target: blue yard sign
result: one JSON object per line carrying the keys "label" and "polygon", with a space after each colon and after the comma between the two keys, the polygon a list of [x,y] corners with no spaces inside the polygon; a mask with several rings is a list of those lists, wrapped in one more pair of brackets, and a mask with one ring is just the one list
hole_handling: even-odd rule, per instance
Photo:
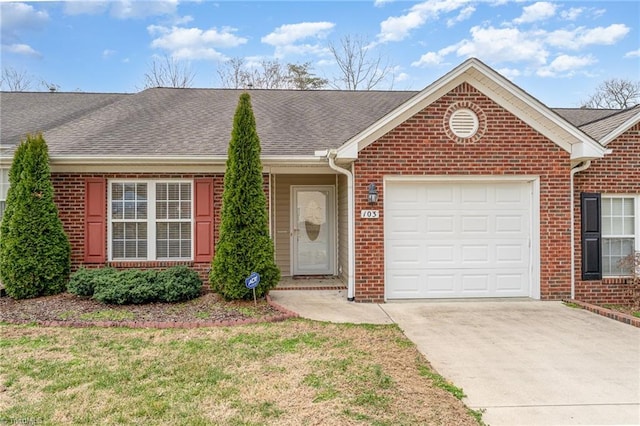
{"label": "blue yard sign", "polygon": [[248,289],[254,289],[259,284],[260,280],[260,276],[257,272],[252,272],[245,280],[245,284]]}
{"label": "blue yard sign", "polygon": [[260,281],[260,275],[256,272],[252,272],[245,280],[245,284],[248,289],[252,289],[254,301],[254,304],[258,305],[257,304],[255,289],[259,283]]}

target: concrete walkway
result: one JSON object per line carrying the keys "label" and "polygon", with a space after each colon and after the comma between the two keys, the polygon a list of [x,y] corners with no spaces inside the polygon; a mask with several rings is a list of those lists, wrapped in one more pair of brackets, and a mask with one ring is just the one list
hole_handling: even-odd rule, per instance
{"label": "concrete walkway", "polygon": [[307,318],[322,321],[385,324],[395,322],[416,345],[438,372],[463,389],[467,395],[465,402],[470,408],[487,410],[482,417],[490,426],[513,425],[640,425],[640,329],[582,310],[568,308],[559,302],[519,301],[402,302],[382,304],[347,303],[345,291],[327,291],[274,291],[270,294],[275,302]]}

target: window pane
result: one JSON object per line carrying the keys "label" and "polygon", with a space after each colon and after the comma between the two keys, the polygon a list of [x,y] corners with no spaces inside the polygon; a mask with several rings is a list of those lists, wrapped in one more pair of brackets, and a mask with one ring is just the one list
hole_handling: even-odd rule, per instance
{"label": "window pane", "polygon": [[123,203],[120,201],[113,201],[112,204],[112,219],[123,219],[124,211]]}
{"label": "window pane", "polygon": [[167,184],[165,183],[156,183],[156,199],[159,200],[166,200],[167,196]]}
{"label": "window pane", "polygon": [[169,223],[169,239],[180,239],[180,223]]}
{"label": "window pane", "polygon": [[158,258],[165,258],[169,257],[168,254],[168,244],[166,240],[162,241],[163,240],[158,240],[156,246],[156,254]]}
{"label": "window pane", "polygon": [[602,214],[604,216],[610,216],[612,211],[611,207],[612,199],[610,198],[602,198],[601,202]]}
{"label": "window pane", "polygon": [[180,187],[181,199],[182,200],[191,200],[191,184],[189,183],[182,183]]}
{"label": "window pane", "polygon": [[147,188],[146,184],[144,184],[138,183],[140,184],[136,184],[136,199],[138,200],[142,200],[146,201],[147,199]]}
{"label": "window pane", "polygon": [[158,239],[167,239],[168,237],[168,224],[166,223],[161,222],[156,224],[156,234]]}
{"label": "window pane", "polygon": [[631,271],[630,268],[622,264],[625,258],[633,253],[634,249],[634,238],[603,238],[602,251],[603,249],[603,274],[606,276],[616,276],[629,275]]}
{"label": "window pane", "polygon": [[172,184],[168,184],[168,200],[180,200],[180,185],[176,183],[170,183]]}
{"label": "window pane", "polygon": [[623,206],[624,214],[627,216],[633,216],[634,214],[634,199],[632,198],[626,198],[624,199],[623,200]]}
{"label": "window pane", "polygon": [[131,183],[126,183],[128,184],[124,184],[124,199],[127,200],[135,200],[136,197],[135,192],[135,184]]}
{"label": "window pane", "polygon": [[112,200],[123,200],[123,195],[124,193],[123,188],[123,184],[119,183],[112,183]]}
{"label": "window pane", "polygon": [[182,222],[181,225],[181,238],[184,239],[191,239],[191,223],[186,222]]}
{"label": "window pane", "polygon": [[185,257],[186,258],[191,257],[191,242],[189,241],[182,241],[181,244],[181,257]]}
{"label": "window pane", "polygon": [[190,219],[191,217],[191,202],[189,201],[184,201],[181,203],[181,207],[180,218],[183,219]]}
{"label": "window pane", "polygon": [[623,212],[622,207],[623,206],[622,199],[612,199],[611,202],[612,206],[611,210],[611,214],[614,216],[621,216]]}
{"label": "window pane", "polygon": [[180,241],[174,240],[169,240],[169,257],[174,258],[179,258],[180,256]]}
{"label": "window pane", "polygon": [[156,204],[156,218],[159,219],[167,219],[167,206],[166,202],[162,201],[157,201]]}
{"label": "window pane", "polygon": [[131,201],[128,201],[124,203],[124,219],[136,219],[136,203]]}
{"label": "window pane", "polygon": [[114,240],[112,244],[112,254],[113,258],[118,259],[124,258],[124,241],[122,240],[116,241]]}
{"label": "window pane", "polygon": [[112,236],[114,240],[120,240],[124,239],[124,224],[122,223],[114,223],[112,227]]}
{"label": "window pane", "polygon": [[179,219],[180,217],[180,203],[175,201],[172,201],[168,203],[168,219]]}

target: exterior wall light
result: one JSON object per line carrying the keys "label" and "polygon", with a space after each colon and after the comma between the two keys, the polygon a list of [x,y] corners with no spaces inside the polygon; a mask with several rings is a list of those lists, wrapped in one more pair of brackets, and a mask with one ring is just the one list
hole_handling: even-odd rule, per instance
{"label": "exterior wall light", "polygon": [[367,198],[369,203],[376,203],[378,200],[378,194],[376,186],[374,183],[370,183],[368,189],[368,196]]}

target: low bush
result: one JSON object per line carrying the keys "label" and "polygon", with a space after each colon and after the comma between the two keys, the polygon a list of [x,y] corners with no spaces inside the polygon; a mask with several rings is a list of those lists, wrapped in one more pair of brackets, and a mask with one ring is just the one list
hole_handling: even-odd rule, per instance
{"label": "low bush", "polygon": [[120,271],[111,268],[89,269],[82,268],[72,275],[67,289],[70,293],[82,296],[90,296],[103,303],[110,304],[141,304],[153,302],[176,302],[194,299],[200,295],[202,283],[197,273],[185,266],[175,266],[163,271],[131,269]]}
{"label": "low bush", "polygon": [[152,270],[145,270],[129,269],[118,272],[112,276],[105,276],[98,278],[93,298],[103,303],[112,304],[143,304],[158,301],[160,293],[160,288],[157,271]]}
{"label": "low bush", "polygon": [[202,282],[197,273],[185,266],[175,266],[159,273],[157,279],[161,282],[162,292],[159,299],[165,302],[176,302],[194,299],[200,295],[202,287]]}
{"label": "low bush", "polygon": [[104,268],[94,269],[80,268],[79,270],[73,273],[67,286],[67,292],[80,296],[86,296],[88,297],[93,296],[96,286],[97,281],[102,277],[109,276],[117,274],[117,270],[113,268]]}

